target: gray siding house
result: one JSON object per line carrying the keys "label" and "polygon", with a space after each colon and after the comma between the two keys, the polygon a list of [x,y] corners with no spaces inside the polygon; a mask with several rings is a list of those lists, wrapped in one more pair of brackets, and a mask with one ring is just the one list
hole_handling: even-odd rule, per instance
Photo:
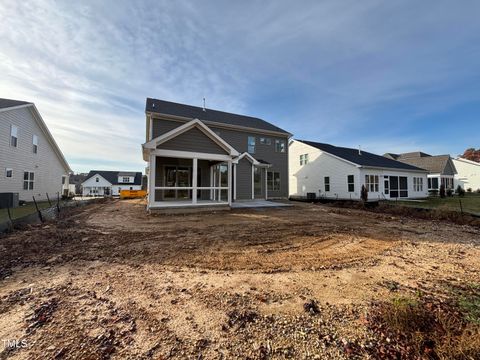
{"label": "gray siding house", "polygon": [[288,197],[288,140],[291,134],[261,119],[204,108],[147,98],[146,105],[146,142],[142,146],[144,160],[148,162],[148,209],[169,207],[231,205],[234,201],[259,199],[276,199]]}
{"label": "gray siding house", "polygon": [[19,200],[32,201],[34,195],[37,200],[46,200],[46,194],[53,198],[57,193],[61,194],[68,190],[68,181],[71,170],[62,153],[34,104],[28,102],[5,99],[0,99],[0,193],[19,193]]}

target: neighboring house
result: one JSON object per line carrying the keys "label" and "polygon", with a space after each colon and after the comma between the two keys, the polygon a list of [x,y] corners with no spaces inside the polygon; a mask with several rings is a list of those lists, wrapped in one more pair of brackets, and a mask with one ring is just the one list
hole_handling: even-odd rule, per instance
{"label": "neighboring house", "polygon": [[434,156],[421,152],[411,152],[399,154],[387,153],[383,155],[386,157],[392,159],[424,169],[428,171],[428,191],[435,191],[439,190],[441,185],[444,185],[445,189],[454,189],[454,177],[457,172],[454,164],[450,156],[451,155],[438,155]]}
{"label": "neighboring house", "polygon": [[361,189],[364,184],[368,190],[368,199],[426,198],[428,196],[427,187],[427,171],[413,166],[358,149],[339,147],[327,144],[300,140],[292,140],[289,145],[290,196],[295,197],[306,197],[308,193],[315,193],[317,197],[357,200],[361,199]]}
{"label": "neighboring house", "polygon": [[148,98],[146,102],[146,143],[142,145],[144,160],[148,162],[149,173],[148,190],[149,194],[148,209],[178,206],[231,205],[233,201],[243,200],[288,198],[288,140],[291,134],[261,119],[198,107]]}
{"label": "neighboring house", "polygon": [[121,190],[141,190],[142,172],[110,171],[92,170],[88,174],[86,178],[82,183],[82,196],[119,196]]}
{"label": "neighboring house", "polygon": [[457,173],[455,176],[455,188],[459,185],[466,190],[470,188],[474,191],[480,190],[480,163],[459,157],[452,160],[457,171]]}
{"label": "neighboring house", "polygon": [[68,178],[71,170],[61,151],[34,104],[28,102],[4,99],[0,99],[0,193],[19,193],[19,200],[32,201],[34,195],[36,200],[46,201],[48,192],[49,198],[56,198],[57,194],[61,195],[68,190]]}

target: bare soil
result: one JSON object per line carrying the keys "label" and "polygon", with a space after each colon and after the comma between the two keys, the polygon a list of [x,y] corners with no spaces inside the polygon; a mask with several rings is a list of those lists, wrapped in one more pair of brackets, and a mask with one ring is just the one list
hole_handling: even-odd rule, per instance
{"label": "bare soil", "polygon": [[182,215],[146,215],[144,202],[135,200],[118,200],[71,210],[58,221],[29,227],[0,238],[0,359],[108,359],[158,359],[173,358],[232,359],[300,358],[315,359],[371,358],[371,349],[379,346],[379,340],[366,325],[366,315],[371,303],[405,292],[419,291],[444,294],[445,286],[480,283],[480,231],[478,227],[414,219],[350,209],[336,209],[319,205],[303,204],[283,208],[249,209]]}

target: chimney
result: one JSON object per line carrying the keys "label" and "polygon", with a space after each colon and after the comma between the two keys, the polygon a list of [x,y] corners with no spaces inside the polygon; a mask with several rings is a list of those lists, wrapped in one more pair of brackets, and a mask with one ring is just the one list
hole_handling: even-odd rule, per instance
{"label": "chimney", "polygon": [[358,153],[360,155],[362,155],[361,151],[361,147],[359,144]]}
{"label": "chimney", "polygon": [[206,111],[205,104],[205,98],[203,98],[203,111],[205,112]]}

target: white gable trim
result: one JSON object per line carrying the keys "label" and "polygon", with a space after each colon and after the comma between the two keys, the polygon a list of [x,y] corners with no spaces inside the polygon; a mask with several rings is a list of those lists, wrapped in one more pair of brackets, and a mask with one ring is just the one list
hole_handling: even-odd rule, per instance
{"label": "white gable trim", "polygon": [[200,130],[208,137],[223,149],[231,156],[237,156],[240,154],[235,149],[220,137],[201,121],[199,119],[195,119],[178,127],[156,138],[149,141],[143,145],[144,149],[156,149],[158,145],[166,142],[195,127]]}
{"label": "white gable trim", "polygon": [[[102,179],[111,186],[113,186],[113,184],[111,183],[102,176],[100,174],[96,173],[94,175],[87,179],[83,182],[81,184],[83,187],[85,183],[86,183],[93,179],[94,182],[96,183],[94,179],[98,177]],[[91,186],[86,186],[89,187]]]}

